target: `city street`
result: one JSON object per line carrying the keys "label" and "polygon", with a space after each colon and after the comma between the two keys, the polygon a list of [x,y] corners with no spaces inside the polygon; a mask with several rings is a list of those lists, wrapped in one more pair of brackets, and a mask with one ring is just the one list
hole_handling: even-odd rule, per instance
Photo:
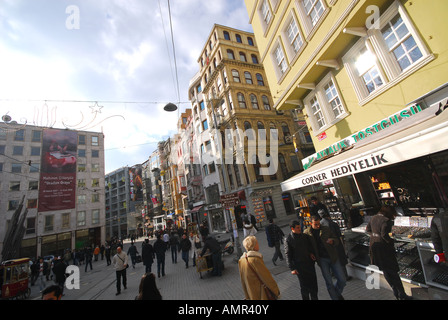
{"label": "city street", "polygon": [[[187,270],[179,252],[177,264],[172,263],[170,249],[166,254],[166,277],[157,278],[156,282],[164,300],[226,300],[241,301],[244,297],[239,277],[238,264],[234,261],[236,257],[236,251],[231,255],[224,255],[223,260],[225,266],[222,277],[213,277],[205,271],[202,280],[196,268],[191,266]],[[134,300],[138,293],[138,288],[141,277],[144,273],[144,267],[142,263],[137,264],[134,270],[131,265],[127,272],[127,289],[122,291],[120,295],[116,296],[116,287],[115,272],[113,266],[106,266],[106,260],[93,261],[93,270],[84,271],[84,264],[80,269],[80,289],[66,290],[63,300]],[[299,284],[297,277],[290,274],[285,261],[278,260],[275,267],[272,261],[273,249],[267,246],[266,235],[263,228],[257,234],[260,246],[260,251],[264,257],[265,264],[273,275],[279,286],[281,294],[281,300],[301,300]],[[363,280],[353,279],[348,282],[344,292],[345,300],[395,300],[392,291],[385,288],[368,290]],[[320,300],[330,300],[319,267],[316,267],[318,278]],[[36,284],[32,289],[30,300],[40,300],[39,288]],[[136,243],[137,249],[141,252],[142,237]],[[282,230],[287,234],[289,229],[286,225],[282,225]],[[156,273],[157,266],[155,262],[152,266],[152,272]],[[126,240],[124,247],[126,252],[130,245]],[[149,241],[154,242],[154,238]]]}

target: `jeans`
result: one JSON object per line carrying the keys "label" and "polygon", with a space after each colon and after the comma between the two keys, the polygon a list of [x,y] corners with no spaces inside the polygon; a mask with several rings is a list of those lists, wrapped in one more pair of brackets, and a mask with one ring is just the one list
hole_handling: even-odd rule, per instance
{"label": "jeans", "polygon": [[151,273],[152,263],[149,263],[145,265],[145,273]]}
{"label": "jeans", "polygon": [[[338,260],[334,263],[331,262],[330,258],[324,258],[320,257],[320,263],[321,271],[325,281],[327,289],[329,293],[332,300],[338,300],[341,298],[343,290],[346,284],[346,279],[341,265]],[[331,270],[336,278],[336,284],[333,283]]]}
{"label": "jeans", "polygon": [[126,271],[126,267],[125,269],[118,271],[116,271],[116,281],[117,293],[120,293],[121,291],[121,280],[122,278],[123,286],[126,290],[127,282]]}
{"label": "jeans", "polygon": [[172,245],[171,247],[171,251],[172,261],[173,263],[177,263],[177,247],[176,245]]}
{"label": "jeans", "polygon": [[40,273],[38,277],[39,284],[39,288],[41,292],[44,288],[45,289],[46,284],[45,283],[45,275],[41,273]]}
{"label": "jeans", "polygon": [[165,276],[165,255],[163,254],[158,254],[157,257],[157,271],[159,278],[161,273],[162,271],[162,276]]}
{"label": "jeans", "polygon": [[279,257],[281,261],[282,259],[283,261],[283,256],[280,249],[280,242],[278,241],[276,241],[274,245],[275,249],[275,251],[274,255],[272,259],[275,263]]}
{"label": "jeans", "polygon": [[92,264],[92,259],[86,259],[85,270],[86,273],[87,271],[88,265],[90,265],[90,269],[92,270],[93,269]]}
{"label": "jeans", "polygon": [[182,251],[182,258],[185,262],[186,267],[188,267],[189,257],[189,251]]}
{"label": "jeans", "polygon": [[213,269],[211,274],[215,276],[221,276],[222,274],[222,269],[221,265],[222,265],[221,255],[222,255],[220,250],[219,252],[215,253],[212,254]]}

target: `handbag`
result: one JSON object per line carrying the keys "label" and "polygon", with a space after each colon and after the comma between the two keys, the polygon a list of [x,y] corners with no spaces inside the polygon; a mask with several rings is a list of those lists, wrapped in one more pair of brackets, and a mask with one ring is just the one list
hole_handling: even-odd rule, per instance
{"label": "handbag", "polygon": [[259,281],[260,281],[268,299],[269,300],[277,300],[278,298],[272,290],[264,283],[255,270],[251,265],[246,255],[246,259],[247,263],[251,269],[255,274]]}

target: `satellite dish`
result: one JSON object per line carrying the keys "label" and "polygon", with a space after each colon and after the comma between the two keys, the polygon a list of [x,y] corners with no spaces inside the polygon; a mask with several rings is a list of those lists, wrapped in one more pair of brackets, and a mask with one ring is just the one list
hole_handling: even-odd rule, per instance
{"label": "satellite dish", "polygon": [[177,106],[176,105],[172,103],[168,103],[164,108],[164,110],[170,112],[175,111],[177,110]]}
{"label": "satellite dish", "polygon": [[3,121],[6,122],[6,123],[11,121],[13,119],[8,115],[4,115],[2,118]]}

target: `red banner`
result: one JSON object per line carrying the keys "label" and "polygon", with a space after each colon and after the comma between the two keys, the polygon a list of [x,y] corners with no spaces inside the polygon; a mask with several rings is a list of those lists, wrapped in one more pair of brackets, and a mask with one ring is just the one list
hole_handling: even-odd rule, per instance
{"label": "red banner", "polygon": [[73,209],[77,203],[75,197],[76,193],[76,178],[77,156],[77,142],[78,136],[76,131],[52,129],[44,129],[43,134],[40,181],[39,190],[39,199],[38,212]]}

